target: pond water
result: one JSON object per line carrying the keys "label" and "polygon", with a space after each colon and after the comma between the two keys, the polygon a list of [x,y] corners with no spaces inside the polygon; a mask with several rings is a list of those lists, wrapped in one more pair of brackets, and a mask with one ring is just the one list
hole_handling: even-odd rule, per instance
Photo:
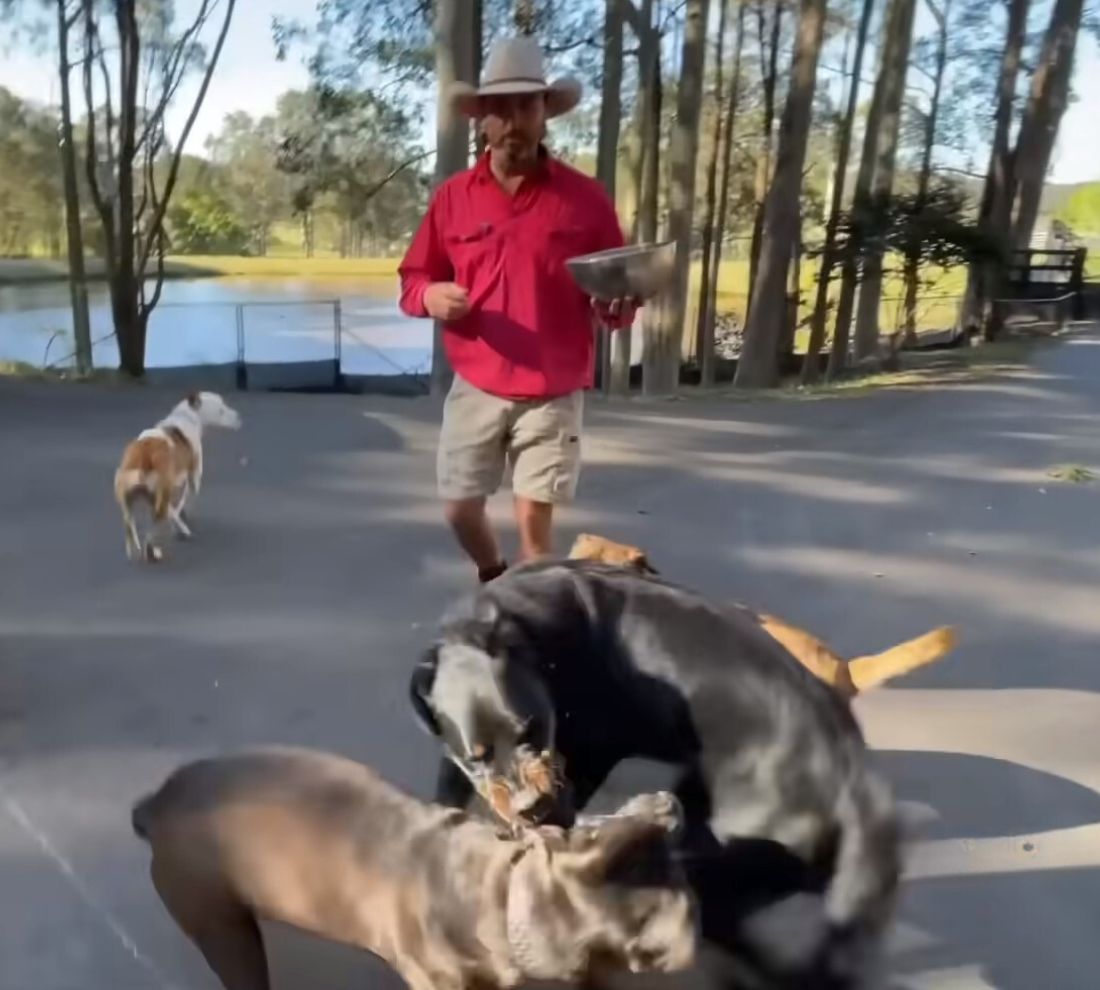
{"label": "pond water", "polygon": [[[348,375],[392,375],[430,371],[432,329],[430,321],[406,318],[397,308],[397,279],[343,278],[229,278],[166,280],[161,301],[151,317],[147,343],[147,365],[153,369],[236,362],[239,336],[242,340],[247,363],[301,363],[334,359],[336,332],[335,301],[339,299],[342,370]],[[74,346],[67,284],[59,282],[0,288],[0,360],[19,361],[37,366],[70,364]],[[116,367],[118,358],[105,285],[97,283],[90,286],[90,310],[96,367]]]}

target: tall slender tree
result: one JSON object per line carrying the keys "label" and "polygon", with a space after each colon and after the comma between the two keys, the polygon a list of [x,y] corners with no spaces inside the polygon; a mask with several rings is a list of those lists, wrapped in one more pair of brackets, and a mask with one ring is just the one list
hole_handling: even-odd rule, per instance
{"label": "tall slender tree", "polygon": [[[901,125],[901,117],[915,17],[916,0],[898,0],[896,13],[890,35],[885,40],[882,106],[875,137],[875,160],[871,191],[871,209],[879,213],[892,196]],[[877,350],[880,334],[879,313],[883,285],[884,245],[880,238],[869,238],[863,250],[863,271],[858,300],[854,338],[856,359],[872,356]]]}
{"label": "tall slender tree", "polygon": [[836,161],[832,181],[832,191],[821,254],[807,353],[802,366],[801,379],[803,384],[810,384],[817,380],[819,372],[819,355],[825,340],[830,283],[837,260],[837,228],[843,204],[847,172],[861,80],[862,67],[869,30],[875,6],[875,0],[864,0],[858,28],[846,106],[839,130]]}
{"label": "tall slender tree", "polygon": [[789,89],[780,127],[775,173],[767,199],[757,284],[751,296],[744,343],[734,383],[742,388],[762,388],[774,386],[778,376],[778,344],[787,316],[786,287],[789,264],[800,235],[802,181],[812,115],[816,75],[826,21],[826,0],[801,0],[799,10]]}
{"label": "tall slender tree", "polygon": [[[750,299],[756,283],[762,238],[766,200],[773,169],[773,149],[778,76],[778,63],[784,11],[784,0],[757,0],[757,32],[760,58],[763,105],[761,118],[762,146],[756,161],[754,192],[755,209],[750,250],[749,293]],[[767,16],[770,7],[771,13],[770,23]]]}
{"label": "tall slender tree", "polygon": [[[597,147],[597,175],[612,201],[616,202],[616,184],[622,101],[621,97],[623,68],[623,35],[624,25],[623,4],[628,0],[605,0],[603,43],[604,56],[601,83],[601,100]],[[599,360],[601,386],[610,391],[612,366],[611,355],[612,337],[600,327],[596,350]]]}
{"label": "tall slender tree", "polygon": [[[147,323],[162,294],[167,239],[165,221],[186,143],[204,100],[223,48],[237,0],[200,0],[188,25],[176,34],[172,19],[173,7],[163,1],[140,7],[129,0],[81,0],[77,24],[84,41],[82,65],[86,136],[84,162],[86,179],[102,232],[112,316],[122,370],[135,377],[144,374]],[[203,29],[210,23],[217,25],[214,44],[202,67],[199,87],[174,147],[169,144],[164,118],[188,69],[196,64]]]}
{"label": "tall slender tree", "polygon": [[677,255],[671,287],[649,309],[653,320],[646,319],[647,333],[644,350],[643,385],[648,394],[667,394],[675,391],[678,386],[687,299],[698,143],[699,121],[706,53],[706,30],[710,0],[686,0],[681,61],[681,75],[677,93],[677,109],[670,142],[669,238],[676,244]]}
{"label": "tall slender tree", "polygon": [[1068,103],[1077,38],[1080,32],[1084,0],[1055,0],[1031,84],[1031,89],[1021,122],[1014,157],[1014,177],[1017,188],[1011,240],[1016,249],[1026,249],[1030,242],[1049,165],[1063,115]]}
{"label": "tall slender tree", "polygon": [[715,380],[715,336],[717,321],[717,301],[718,283],[729,208],[733,144],[739,106],[742,74],[741,67],[744,39],[746,3],[740,2],[738,12],[733,66],[722,134],[721,182],[713,250],[710,259],[710,270],[707,282],[707,292],[703,302],[707,331],[700,364],[701,381],[704,386],[713,385]]}
{"label": "tall slender tree", "polygon": [[871,222],[872,206],[872,193],[871,188],[875,170],[878,135],[883,114],[885,79],[887,75],[886,58],[889,53],[888,40],[896,28],[898,8],[908,0],[891,0],[880,34],[884,40],[880,47],[876,80],[866,118],[859,167],[853,192],[847,242],[841,264],[840,281],[833,336],[826,376],[831,379],[840,373],[847,366],[852,318],[861,265],[862,245]]}
{"label": "tall slender tree", "polygon": [[[437,147],[435,176],[437,184],[468,166],[470,151],[470,122],[455,110],[447,95],[455,82],[474,82],[475,48],[480,47],[480,40],[473,37],[474,17],[472,9],[460,0],[437,0],[434,30],[435,63],[438,89],[437,110]],[[431,383],[433,393],[444,393],[450,386],[453,374],[444,350],[442,324],[437,321],[434,326]]]}
{"label": "tall slender tree", "polygon": [[71,34],[80,17],[80,4],[71,5],[67,0],[55,0],[57,24],[58,76],[61,111],[59,141],[67,238],[68,278],[74,335],[76,365],[78,372],[85,374],[92,369],[93,360],[84,253],[84,241],[78,178],[78,155],[74,134],[71,91],[72,84],[70,54]]}
{"label": "tall slender tree", "polygon": [[[948,58],[948,34],[953,0],[943,0],[942,9],[934,0],[924,0],[937,25],[937,40],[932,79],[932,90],[924,123],[923,144],[915,207],[918,215],[925,209],[932,172],[932,162],[937,136],[937,127]],[[920,258],[920,244],[915,231],[906,250],[903,272],[904,292],[903,310],[904,314],[903,343],[914,344],[917,338],[916,321]]]}
{"label": "tall slender tree", "polygon": [[[1004,44],[1000,58],[990,154],[978,216],[978,230],[989,243],[1005,243],[1009,234],[1015,188],[1013,154],[1010,139],[1018,77],[1025,43],[1030,0],[1010,0],[1009,4]],[[992,298],[998,287],[1004,265],[995,258],[987,258],[970,265],[960,321],[962,329],[980,326],[989,328],[992,316]]]}
{"label": "tall slender tree", "polygon": [[713,96],[713,125],[705,163],[704,211],[701,237],[702,243],[701,274],[698,298],[695,334],[695,354],[700,367],[705,363],[713,365],[704,355],[707,350],[713,348],[713,325],[708,325],[707,300],[710,294],[711,260],[715,232],[718,192],[718,166],[721,153],[724,120],[723,105],[725,93],[724,86],[724,62],[727,21],[731,0],[719,0],[720,8],[716,49]]}

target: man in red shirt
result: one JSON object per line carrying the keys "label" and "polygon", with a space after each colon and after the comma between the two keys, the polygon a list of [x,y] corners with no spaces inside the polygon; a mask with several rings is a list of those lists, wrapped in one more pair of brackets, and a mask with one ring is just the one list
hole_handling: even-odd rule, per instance
{"label": "man in red shirt", "polygon": [[[437,465],[438,484],[448,521],[485,582],[506,569],[486,513],[486,499],[500,487],[506,463],[510,461],[522,560],[550,554],[553,506],[573,497],[579,475],[583,390],[591,385],[594,349],[592,304],[566,271],[566,259],[624,244],[615,208],[599,183],[550,156],[543,143],[548,118],[567,112],[579,102],[581,87],[574,79],[545,82],[541,52],[533,38],[499,40],[491,50],[481,88],[458,84],[452,94],[457,110],[478,120],[489,150],[474,166],[440,185],[401,265],[401,307],[408,315],[441,320],[446,352],[456,376],[445,402]],[[629,326],[636,308],[632,300],[598,305],[604,325]]]}

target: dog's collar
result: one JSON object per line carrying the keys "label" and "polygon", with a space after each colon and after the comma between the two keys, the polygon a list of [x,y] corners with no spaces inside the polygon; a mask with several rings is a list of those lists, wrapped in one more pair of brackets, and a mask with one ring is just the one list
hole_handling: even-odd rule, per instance
{"label": "dog's collar", "polygon": [[516,983],[538,977],[545,970],[545,958],[538,950],[539,941],[533,938],[530,931],[529,918],[522,920],[519,911],[519,900],[517,888],[519,863],[534,849],[530,840],[521,843],[509,862],[507,885],[505,895],[505,939],[508,949],[509,963],[516,976]]}
{"label": "dog's collar", "polygon": [[508,884],[505,903],[505,935],[508,946],[509,961],[515,972],[517,983],[532,980],[562,980],[562,958],[554,949],[530,930],[530,912],[525,916],[520,914],[521,898],[529,898],[529,893],[520,894],[518,888],[519,877],[517,868],[522,860],[536,849],[535,840],[528,838],[514,853],[508,865]]}

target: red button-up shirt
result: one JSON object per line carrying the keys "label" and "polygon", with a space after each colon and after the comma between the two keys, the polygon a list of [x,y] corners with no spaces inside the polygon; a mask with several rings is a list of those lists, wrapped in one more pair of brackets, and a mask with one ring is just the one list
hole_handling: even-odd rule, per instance
{"label": "red button-up shirt", "polygon": [[[600,183],[547,155],[536,173],[525,179],[514,195],[509,195],[493,177],[486,153],[473,168],[453,176],[437,189],[400,267],[402,311],[414,317],[425,317],[424,292],[433,282],[454,282],[467,290],[472,310],[463,318],[444,325],[444,345],[454,371],[477,388],[508,399],[562,396],[592,384],[594,320],[589,298],[576,286],[564,263],[567,258],[623,245],[624,240],[614,208]],[[633,314],[624,312],[621,322],[628,322]]]}

